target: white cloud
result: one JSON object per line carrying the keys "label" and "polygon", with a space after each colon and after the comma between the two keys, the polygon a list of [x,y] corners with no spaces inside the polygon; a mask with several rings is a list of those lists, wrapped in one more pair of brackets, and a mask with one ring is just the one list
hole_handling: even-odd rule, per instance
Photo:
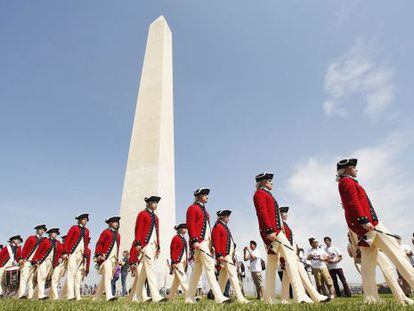
{"label": "white cloud", "polygon": [[373,118],[377,117],[387,109],[394,99],[394,93],[393,70],[383,65],[378,64],[371,49],[361,40],[357,40],[351,49],[345,55],[341,56],[332,62],[328,67],[325,77],[324,86],[326,98],[323,104],[324,112],[328,115],[346,115],[345,103],[346,104],[357,96],[362,96],[365,107],[364,111],[369,117]]}
{"label": "white cloud", "polygon": [[284,196],[292,207],[290,221],[297,234],[296,236],[302,246],[308,247],[307,238],[311,236],[321,239],[326,235],[330,235],[344,253],[344,263],[347,271],[352,281],[360,281],[359,276],[356,272],[349,257],[346,253],[347,242],[346,237],[347,229],[335,180],[336,162],[341,158],[349,156],[359,158],[359,180],[366,190],[381,219],[390,230],[403,235],[406,243],[410,243],[409,236],[412,232],[411,221],[414,216],[414,211],[411,207],[414,197],[414,182],[407,171],[399,164],[402,151],[411,146],[414,141],[414,131],[395,132],[380,144],[356,150],[348,155],[333,155],[326,157],[316,157],[308,159],[299,165],[289,180],[287,186],[283,191]]}

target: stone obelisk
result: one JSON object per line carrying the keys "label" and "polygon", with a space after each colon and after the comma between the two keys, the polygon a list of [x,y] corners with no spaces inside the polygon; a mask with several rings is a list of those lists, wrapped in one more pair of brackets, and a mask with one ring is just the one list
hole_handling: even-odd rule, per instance
{"label": "stone obelisk", "polygon": [[160,221],[161,255],[156,262],[156,269],[159,287],[165,286],[168,273],[167,258],[169,258],[169,245],[174,232],[173,228],[176,222],[175,209],[175,180],[174,157],[174,127],[173,104],[173,78],[172,55],[172,33],[164,17],[161,16],[150,25],[140,83],[126,171],[120,211],[121,221],[120,225],[121,243],[121,251],[130,249],[134,238],[135,223],[138,212],[145,208],[144,196],[157,195],[162,197],[156,212]]}

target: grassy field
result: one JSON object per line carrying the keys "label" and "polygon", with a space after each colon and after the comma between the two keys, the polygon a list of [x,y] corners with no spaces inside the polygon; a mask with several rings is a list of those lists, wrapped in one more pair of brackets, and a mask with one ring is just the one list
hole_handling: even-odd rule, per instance
{"label": "grassy field", "polygon": [[8,298],[0,300],[0,310],[17,310],[21,311],[28,310],[74,310],[78,311],[85,310],[181,310],[273,310],[340,310],[414,310],[414,307],[407,307],[401,306],[395,303],[391,296],[381,296],[385,299],[385,304],[369,305],[362,304],[362,298],[359,296],[351,298],[339,298],[327,304],[303,305],[279,305],[267,305],[262,302],[253,301],[251,304],[245,305],[234,303],[227,305],[217,305],[213,302],[205,299],[194,305],[185,305],[183,300],[179,298],[175,301],[162,304],[149,303],[145,304],[130,303],[123,299],[110,303],[104,301],[98,302],[93,302],[90,298],[86,298],[79,302],[49,301],[37,301],[17,300],[12,298]]}

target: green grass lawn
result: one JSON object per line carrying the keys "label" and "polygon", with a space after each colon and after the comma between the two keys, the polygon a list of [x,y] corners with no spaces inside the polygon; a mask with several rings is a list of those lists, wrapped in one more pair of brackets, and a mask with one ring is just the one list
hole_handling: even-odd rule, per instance
{"label": "green grass lawn", "polygon": [[131,303],[122,298],[115,302],[109,303],[104,301],[94,302],[89,298],[85,298],[80,302],[52,301],[37,301],[19,300],[12,298],[0,299],[0,310],[17,310],[21,311],[28,310],[77,310],[75,311],[87,310],[181,310],[272,310],[276,309],[281,310],[414,310],[414,307],[406,307],[396,304],[391,295],[382,295],[386,303],[377,305],[363,305],[361,296],[357,296],[352,298],[339,298],[327,304],[301,305],[296,304],[286,305],[277,304],[275,305],[267,305],[262,302],[253,301],[251,304],[245,305],[235,303],[224,305],[217,305],[212,301],[205,299],[194,305],[185,305],[183,299],[178,298],[172,302],[161,304],[149,303],[145,304]]}

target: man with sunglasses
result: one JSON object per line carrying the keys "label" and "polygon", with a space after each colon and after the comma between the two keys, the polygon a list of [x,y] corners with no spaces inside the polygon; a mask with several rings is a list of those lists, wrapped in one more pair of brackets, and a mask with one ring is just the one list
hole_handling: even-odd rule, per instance
{"label": "man with sunglasses", "polygon": [[375,210],[364,189],[357,181],[357,170],[356,168],[358,160],[354,158],[340,160],[337,164],[337,175],[338,187],[345,213],[345,216],[349,229],[358,236],[358,242],[357,246],[361,247],[362,258],[361,263],[361,272],[364,295],[364,302],[369,303],[379,302],[380,300],[377,289],[375,277],[375,268],[377,264],[378,251],[380,249],[388,256],[404,278],[405,278],[412,288],[414,285],[414,269],[406,258],[395,237],[391,236],[388,230],[379,219]]}
{"label": "man with sunglasses", "polygon": [[265,302],[271,304],[275,302],[276,298],[276,290],[275,286],[277,269],[280,256],[284,258],[286,263],[286,270],[289,277],[290,284],[292,285],[294,302],[299,303],[314,303],[306,294],[299,274],[296,255],[285,234],[278,204],[271,192],[273,185],[273,173],[261,173],[256,176],[256,191],[254,195],[254,203],[259,224],[260,234],[268,250],[266,276]]}

